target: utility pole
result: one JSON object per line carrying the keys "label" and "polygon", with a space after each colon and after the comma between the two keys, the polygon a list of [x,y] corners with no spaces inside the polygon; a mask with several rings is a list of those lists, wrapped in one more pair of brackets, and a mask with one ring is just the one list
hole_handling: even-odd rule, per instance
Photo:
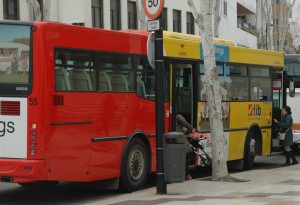
{"label": "utility pole", "polygon": [[165,125],[164,121],[165,117],[164,112],[165,94],[164,71],[163,45],[163,32],[161,24],[161,14],[163,10],[164,0],[144,0],[144,10],[147,16],[151,20],[147,22],[147,27],[148,31],[155,31],[155,90],[155,94],[156,120],[156,161],[157,165],[156,176],[156,180],[157,194],[167,194],[167,188],[165,180],[164,166],[163,145],[163,136],[165,129]]}

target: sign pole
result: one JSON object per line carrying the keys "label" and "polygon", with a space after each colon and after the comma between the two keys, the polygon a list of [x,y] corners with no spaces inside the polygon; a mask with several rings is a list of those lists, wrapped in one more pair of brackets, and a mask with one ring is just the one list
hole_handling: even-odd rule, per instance
{"label": "sign pole", "polygon": [[156,123],[156,163],[157,167],[156,174],[156,180],[157,194],[167,194],[167,188],[165,180],[164,166],[163,145],[163,136],[165,129],[165,118],[164,114],[165,112],[164,108],[165,100],[164,66],[163,47],[163,32],[161,24],[162,14],[163,9],[164,5],[164,0],[144,0],[144,10],[147,17],[152,20],[147,22],[147,27],[148,31],[155,31],[155,41],[154,46],[155,58],[155,91]]}
{"label": "sign pole", "polygon": [[165,95],[164,70],[163,47],[163,31],[161,25],[159,30],[155,31],[155,83],[156,115],[156,147],[157,165],[156,180],[157,190],[157,194],[167,194],[167,187],[165,181],[164,165],[163,148],[163,136],[165,129],[165,125],[164,118],[165,120],[164,111]]}

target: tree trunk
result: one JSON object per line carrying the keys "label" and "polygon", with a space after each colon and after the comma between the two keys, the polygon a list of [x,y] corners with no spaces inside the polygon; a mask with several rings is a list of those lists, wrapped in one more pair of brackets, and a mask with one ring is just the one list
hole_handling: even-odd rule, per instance
{"label": "tree trunk", "polygon": [[[194,18],[194,20],[198,27],[200,29],[200,28],[202,25],[202,17],[197,11],[193,2],[193,0],[188,0],[188,4],[190,8]],[[201,35],[201,31],[199,30],[199,35]]]}
{"label": "tree trunk", "polygon": [[276,0],[273,0],[273,9],[274,13],[273,18],[273,25],[274,39],[273,38],[274,45],[274,50],[276,50],[277,52],[278,48],[278,40],[279,32],[277,20],[277,7]]}
{"label": "tree trunk", "polygon": [[40,11],[40,6],[37,0],[26,0],[27,4],[28,4],[29,18],[30,21],[38,21],[42,19],[41,10]]}
{"label": "tree trunk", "polygon": [[146,17],[143,7],[144,9],[144,1],[142,0],[136,0],[136,4],[137,10],[138,15],[137,15],[140,27],[140,30],[144,30],[146,26]]}
{"label": "tree trunk", "polygon": [[260,50],[262,47],[263,43],[262,38],[263,40],[262,31],[262,26],[263,28],[262,19],[263,19],[262,16],[262,1],[258,0],[256,0],[256,13],[257,11],[256,19],[257,25],[256,23],[257,29],[257,46]]}
{"label": "tree trunk", "polygon": [[213,16],[214,16],[213,20],[214,24],[212,25],[214,25],[213,29],[214,37],[218,38],[219,34],[219,24],[221,20],[220,11],[220,4],[221,6],[220,0],[213,0]]}
{"label": "tree trunk", "polygon": [[43,9],[42,16],[43,14],[43,20],[46,21],[50,21],[51,5],[51,0],[44,0]]}
{"label": "tree trunk", "polygon": [[206,93],[208,97],[209,115],[209,119],[211,131],[212,141],[212,180],[222,180],[228,176],[227,161],[227,149],[226,140],[223,134],[223,128],[221,108],[221,100],[219,83],[218,76],[218,72],[216,67],[215,56],[213,41],[213,33],[212,29],[213,23],[212,19],[213,17],[212,5],[212,1],[208,0],[200,0],[200,11],[198,14],[196,9],[192,0],[187,0],[193,14],[195,21],[200,29],[200,33],[202,37],[201,40],[203,48],[204,63],[205,69],[204,83],[206,84],[207,89]]}
{"label": "tree trunk", "polygon": [[278,25],[279,23],[279,46],[278,50],[282,52],[284,51],[285,41],[286,34],[288,27],[288,22],[291,12],[292,9],[294,5],[296,0],[293,0],[292,3],[288,2],[283,1],[285,0],[280,0],[280,9],[279,20]]}
{"label": "tree trunk", "polygon": [[218,72],[216,67],[215,56],[213,41],[212,24],[212,2],[209,0],[200,0],[200,14],[203,18],[202,17],[203,22],[200,28],[202,39],[205,72],[204,81],[206,83],[208,100],[209,112],[209,119],[211,131],[212,141],[212,180],[218,180],[228,175],[227,162],[227,157],[225,153],[227,153],[226,147],[226,140],[223,134],[223,128],[221,106],[221,100],[219,82],[218,76]]}
{"label": "tree trunk", "polygon": [[268,20],[267,29],[268,27],[267,31],[268,45],[269,50],[274,50],[273,41],[272,23],[273,15],[272,4],[272,0],[268,0],[267,3],[267,9],[268,7],[267,11],[268,15],[267,16]]}

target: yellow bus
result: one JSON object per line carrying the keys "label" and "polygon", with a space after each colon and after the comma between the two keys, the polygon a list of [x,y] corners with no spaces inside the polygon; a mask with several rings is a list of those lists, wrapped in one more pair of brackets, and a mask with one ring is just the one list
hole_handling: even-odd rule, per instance
{"label": "yellow bus", "polygon": [[[219,39],[214,39],[215,54],[220,84],[220,93],[222,100],[222,115],[224,130],[224,136],[227,141],[227,147],[228,153],[223,153],[228,156],[228,161],[235,162],[242,162],[243,168],[250,169],[253,167],[254,159],[256,155],[266,156],[270,155],[272,138],[272,125],[273,91],[273,77],[282,71],[284,67],[284,58],[283,53],[277,52],[239,47],[235,46],[233,42]],[[168,82],[167,95],[167,100],[169,104],[168,114],[170,115],[169,130],[175,130],[175,116],[180,113],[195,127],[203,133],[210,133],[207,101],[206,100],[206,89],[203,82],[204,74],[204,66],[201,41],[201,37],[189,35],[168,32],[164,32],[164,47],[166,78]],[[210,142],[202,142],[206,149],[211,155]],[[197,158],[197,164],[200,165],[201,160]]]}

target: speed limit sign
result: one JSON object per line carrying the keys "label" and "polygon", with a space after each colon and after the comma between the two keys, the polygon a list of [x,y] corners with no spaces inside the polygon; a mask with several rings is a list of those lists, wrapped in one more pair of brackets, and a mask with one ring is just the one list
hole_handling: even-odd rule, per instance
{"label": "speed limit sign", "polygon": [[161,13],[163,9],[164,5],[164,0],[144,0],[144,9],[145,13],[149,19],[156,19]]}

